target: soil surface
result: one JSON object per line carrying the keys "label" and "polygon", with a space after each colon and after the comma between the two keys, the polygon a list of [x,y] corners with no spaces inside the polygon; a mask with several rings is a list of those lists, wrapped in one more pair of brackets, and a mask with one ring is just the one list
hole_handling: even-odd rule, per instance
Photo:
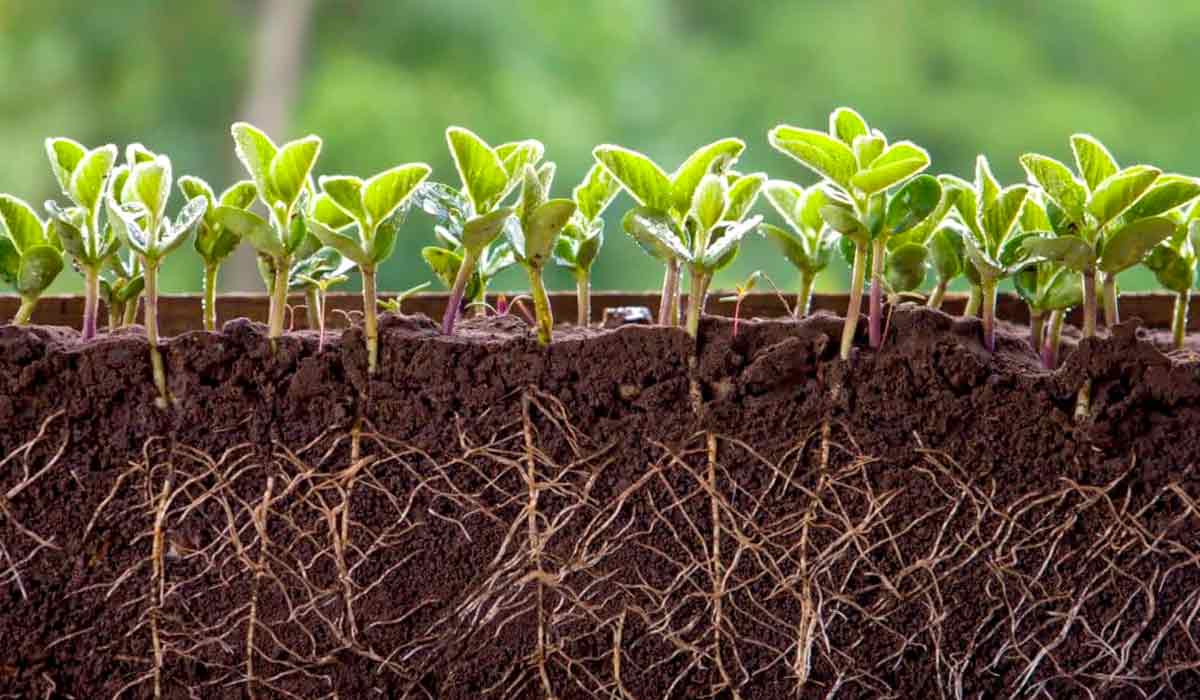
{"label": "soil surface", "polygon": [[[65,329],[0,327],[0,698],[1133,698],[1200,697],[1200,354],[1165,351],[1166,337],[1130,321],[1091,341],[1067,332],[1059,370],[1042,370],[1022,327],[1001,324],[994,355],[983,349],[978,321],[903,306],[892,311],[882,349],[859,348],[848,363],[836,358],[841,319],[822,312],[802,321],[705,319],[697,342],[680,331],[633,324],[614,329],[562,329],[545,349],[518,318],[467,320],[448,338],[425,316],[387,316],[381,322],[380,370],[368,375],[361,333],[291,334],[272,349],[261,324],[232,320],[221,333],[188,332],[163,343],[174,407],[156,408],[147,345],[137,327],[86,344]],[[1076,420],[1076,394],[1090,381],[1090,417]]]}

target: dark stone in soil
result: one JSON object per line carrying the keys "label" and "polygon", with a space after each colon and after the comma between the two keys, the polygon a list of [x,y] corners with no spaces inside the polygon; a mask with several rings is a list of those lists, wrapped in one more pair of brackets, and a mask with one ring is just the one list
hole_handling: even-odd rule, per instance
{"label": "dark stone in soil", "polygon": [[[288,335],[272,350],[261,324],[233,320],[219,333],[188,332],[163,344],[174,408],[156,409],[146,342],[135,328],[82,345],[72,330],[0,328],[0,697],[154,697],[156,684],[164,697],[671,698],[1197,697],[1200,665],[1200,357],[1191,351],[1164,353],[1164,338],[1130,321],[1101,338],[1079,342],[1068,332],[1060,370],[1042,370],[1022,328],[1001,324],[995,355],[982,348],[979,324],[920,308],[898,307],[878,353],[860,345],[848,363],[836,358],[841,319],[822,312],[800,322],[704,319],[698,341],[677,330],[638,325],[609,329],[562,329],[545,349],[520,318],[468,319],[448,338],[425,316],[384,316],[379,372],[368,374],[361,333]],[[1091,418],[1075,421],[1075,394],[1087,380],[1092,386]]]}

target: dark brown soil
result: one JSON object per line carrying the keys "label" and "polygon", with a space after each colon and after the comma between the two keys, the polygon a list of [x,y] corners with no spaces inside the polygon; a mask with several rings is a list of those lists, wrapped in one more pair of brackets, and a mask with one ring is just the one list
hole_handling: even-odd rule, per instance
{"label": "dark brown soil", "polygon": [[[1042,371],[1019,326],[1002,326],[994,356],[983,350],[977,321],[901,307],[892,313],[884,348],[836,359],[840,319],[822,312],[804,321],[742,321],[706,318],[698,343],[676,330],[633,325],[613,330],[565,329],[543,350],[518,318],[465,321],[460,335],[448,339],[424,316],[384,318],[379,373],[369,377],[359,331],[332,336],[321,350],[315,334],[291,334],[272,353],[262,325],[234,320],[219,334],[188,332],[165,343],[173,410],[155,409],[147,346],[136,328],[86,344],[59,327],[0,328],[0,698],[789,698],[1200,697],[1200,355],[1163,352],[1165,338],[1130,321],[1102,339],[1067,343],[1061,370]],[[1089,379],[1093,385],[1092,419],[1075,421],[1075,393]]]}

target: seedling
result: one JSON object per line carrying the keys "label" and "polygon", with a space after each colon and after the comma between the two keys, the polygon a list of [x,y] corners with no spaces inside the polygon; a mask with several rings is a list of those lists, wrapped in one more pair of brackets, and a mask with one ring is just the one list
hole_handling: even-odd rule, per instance
{"label": "seedling", "polygon": [[1187,324],[1190,293],[1196,279],[1197,263],[1200,258],[1200,203],[1192,205],[1186,217],[1174,211],[1170,216],[1176,223],[1176,231],[1170,238],[1154,248],[1145,259],[1145,264],[1155,275],[1160,284],[1175,295],[1172,331],[1173,343],[1176,348],[1183,348]]}
{"label": "seedling", "polygon": [[828,266],[837,238],[836,233],[826,225],[819,212],[829,201],[823,190],[817,187],[806,189],[796,183],[780,180],[769,180],[764,187],[765,196],[787,225],[787,229],[764,223],[759,230],[800,273],[800,283],[793,311],[795,318],[806,316],[809,312],[812,291],[818,275]]}
{"label": "seedling", "polygon": [[[1031,333],[1030,341],[1033,349],[1041,354],[1043,366],[1052,370],[1057,363],[1057,356],[1064,313],[1082,303],[1082,288],[1079,275],[1052,261],[1040,260],[1026,263],[1013,275],[1014,286],[1018,294],[1026,303],[1029,310]],[[1041,200],[1042,193],[1036,190],[1030,192],[1025,202],[1019,221],[1020,228],[1023,232],[1036,233],[1053,229]]]}
{"label": "seedling", "polygon": [[365,180],[349,176],[327,176],[320,179],[323,192],[318,198],[308,226],[322,243],[337,250],[341,255],[357,264],[363,280],[364,331],[368,353],[368,368],[373,374],[376,370],[378,353],[377,300],[377,267],[393,254],[398,233],[407,215],[409,196],[429,175],[431,168],[423,163],[411,163],[394,167]]}
{"label": "seedling", "polygon": [[194,241],[194,247],[204,264],[203,283],[203,322],[206,330],[214,332],[217,328],[216,303],[217,278],[220,266],[236,249],[241,242],[240,234],[221,222],[217,213],[219,207],[247,210],[258,197],[257,188],[253,181],[245,180],[234,184],[217,197],[209,184],[197,177],[184,176],[179,179],[178,187],[187,200],[202,196],[209,205],[197,229]]}
{"label": "seedling", "polygon": [[82,338],[87,341],[95,336],[99,303],[100,275],[107,259],[117,251],[120,242],[111,229],[101,226],[100,215],[104,197],[117,155],[117,147],[111,144],[90,150],[67,138],[52,138],[46,140],[46,150],[53,171],[63,193],[74,205],[63,210],[55,202],[46,202],[47,209],[59,223],[58,232],[63,247],[70,257],[73,265],[84,277],[84,306],[82,328]]}
{"label": "seedling", "polygon": [[1200,195],[1195,180],[1178,176],[1162,176],[1157,168],[1141,165],[1120,169],[1114,158],[1100,142],[1089,136],[1078,133],[1070,139],[1081,181],[1061,162],[1042,155],[1028,154],[1021,157],[1021,162],[1031,180],[1039,184],[1051,202],[1047,206],[1048,217],[1056,231],[1065,231],[1069,235],[1047,236],[1026,241],[1025,246],[1031,253],[1060,263],[1082,276],[1085,337],[1094,337],[1097,317],[1096,274],[1101,273],[1106,324],[1112,326],[1119,322],[1116,280],[1118,273],[1141,262],[1152,249],[1175,233],[1175,223],[1165,214]]}
{"label": "seedling", "polygon": [[943,304],[944,296],[950,284],[957,278],[967,273],[969,267],[974,273],[974,268],[966,258],[966,253],[963,241],[963,227],[958,221],[947,221],[938,226],[928,240],[928,247],[931,267],[936,278],[935,286],[927,300],[927,307],[939,310]]}
{"label": "seedling", "polygon": [[573,199],[576,205],[576,211],[558,238],[554,251],[554,258],[558,264],[570,270],[576,282],[578,315],[576,324],[584,328],[591,322],[590,288],[591,269],[603,244],[604,222],[601,216],[620,190],[620,185],[600,164],[594,164],[585,177],[583,182],[573,190]]}
{"label": "seedling", "polygon": [[[769,140],[773,147],[790,156],[825,179],[825,190],[830,202],[819,210],[823,219],[835,230],[854,244],[854,253],[850,301],[842,338],[841,357],[848,360],[857,328],[868,259],[871,254],[871,288],[869,322],[870,347],[879,348],[882,342],[882,301],[888,240],[917,226],[937,209],[942,198],[941,187],[935,177],[918,175],[929,166],[928,152],[909,141],[901,141],[890,145],[879,130],[869,128],[864,119],[851,109],[842,107],[830,114],[829,133],[783,125],[769,131]],[[889,198],[887,190],[897,188]]]}
{"label": "seedling", "polygon": [[[639,207],[625,216],[625,229],[646,252],[664,264],[665,271],[658,318],[660,325],[675,326],[679,322],[680,270],[687,258],[686,251],[697,238],[689,222],[697,189],[705,175],[722,175],[735,164],[746,146],[740,139],[729,138],[706,145],[697,150],[669,177],[660,166],[643,154],[616,145],[600,145],[593,150],[594,157],[636,202]],[[654,226],[648,231],[637,225],[632,231],[629,223],[643,217],[662,222],[666,228]],[[671,231],[676,232],[673,239],[657,239],[657,233],[665,234]],[[691,235],[693,239],[685,240],[684,235]]]}
{"label": "seedling", "polygon": [[731,335],[735,338],[738,333],[740,321],[740,311],[742,303],[745,297],[754,290],[757,285],[758,281],[764,277],[764,273],[760,270],[756,270],[749,275],[743,282],[735,286],[735,295],[731,297],[723,297],[721,301],[726,302],[733,301],[735,305],[734,310],[734,320]]}
{"label": "seedling", "polygon": [[356,265],[355,261],[345,257],[336,248],[324,247],[294,265],[289,275],[289,286],[304,291],[307,303],[308,324],[310,328],[316,328],[319,332],[319,350],[323,348],[325,337],[325,312],[328,289],[336,285],[344,283],[349,279],[348,274]]}
{"label": "seedling", "polygon": [[158,294],[157,281],[158,271],[165,257],[176,250],[198,226],[208,208],[208,201],[202,196],[187,201],[173,223],[166,214],[172,186],[172,167],[169,159],[161,154],[146,160],[140,160],[130,168],[121,191],[122,204],[110,188],[107,200],[108,218],[119,237],[139,256],[143,272],[145,291],[145,327],[150,349],[154,380],[159,393],[159,406],[166,407],[170,400],[159,344],[157,308]]}
{"label": "seedling", "polygon": [[138,300],[144,289],[144,278],[142,274],[140,261],[133,251],[123,254],[119,251],[109,258],[106,266],[109,272],[109,277],[102,277],[100,281],[100,296],[108,308],[109,314],[109,330],[132,324],[136,318]]}
{"label": "seedling", "polygon": [[428,281],[415,286],[398,293],[390,299],[380,299],[378,303],[380,311],[399,314],[403,311],[402,307],[404,302],[409,298],[425,290],[431,285]]}
{"label": "seedling", "polygon": [[11,322],[16,325],[28,324],[40,296],[60,274],[64,266],[60,227],[57,221],[43,222],[29,205],[18,198],[0,193],[0,279],[12,286],[21,298],[20,307]]}
{"label": "seedling", "polygon": [[219,205],[214,213],[214,221],[250,243],[269,263],[273,281],[268,287],[271,297],[269,315],[269,336],[273,346],[282,334],[286,309],[289,272],[299,250],[309,236],[304,215],[304,199],[313,197],[310,175],[321,150],[321,138],[311,135],[279,147],[264,133],[246,122],[237,122],[231,128],[237,156],[250,175],[257,189],[257,195],[270,212],[267,220],[243,208]]}
{"label": "seedling", "polygon": [[979,277],[984,343],[990,352],[995,350],[995,304],[998,284],[1015,273],[1029,255],[1021,245],[1027,238],[1041,235],[1036,232],[1022,232],[1016,225],[1028,195],[1028,186],[1015,185],[1002,189],[992,174],[986,157],[981,155],[977,158],[975,183],[971,184],[952,176],[943,176],[942,181],[953,204],[965,224],[961,234],[966,253]]}

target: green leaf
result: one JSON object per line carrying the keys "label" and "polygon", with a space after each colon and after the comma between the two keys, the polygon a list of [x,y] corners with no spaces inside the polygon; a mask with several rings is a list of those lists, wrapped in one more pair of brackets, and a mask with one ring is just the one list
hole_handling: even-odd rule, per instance
{"label": "green leaf", "polygon": [[159,249],[156,256],[160,258],[170,253],[181,245],[195,230],[202,220],[208,208],[208,200],[201,196],[192,199],[182,208],[173,225],[169,227],[164,237],[159,243]]}
{"label": "green leaf", "polygon": [[247,210],[224,206],[219,206],[213,212],[213,220],[225,227],[252,245],[260,253],[273,257],[282,257],[285,253],[283,243],[275,233],[270,224],[260,216]]}
{"label": "green leaf", "polygon": [[1102,227],[1114,219],[1135,203],[1152,185],[1162,172],[1158,169],[1148,166],[1132,166],[1109,177],[1097,185],[1088,201],[1088,210],[1096,218],[1098,227]]}
{"label": "green leaf", "polygon": [[377,265],[391,257],[394,252],[399,232],[403,222],[403,217],[397,214],[393,214],[376,228],[376,233],[368,243],[368,256],[373,263]]}
{"label": "green leaf", "polygon": [[313,201],[310,212],[310,217],[333,229],[341,229],[352,224],[356,221],[350,214],[334,201],[328,192],[322,192]]}
{"label": "green leaf", "polygon": [[88,264],[94,263],[88,251],[88,246],[83,233],[78,227],[60,219],[52,219],[48,225],[54,227],[55,234],[64,251],[77,261]]}
{"label": "green leaf", "polygon": [[896,292],[911,291],[921,286],[925,277],[928,252],[924,246],[914,243],[906,243],[889,252],[885,264],[885,278],[890,288]]}
{"label": "green leaf", "polygon": [[252,181],[244,180],[236,183],[228,188],[220,195],[219,200],[213,205],[230,206],[236,208],[245,209],[249,208],[253,203],[258,195],[258,191],[256,185]]}
{"label": "green leaf", "polygon": [[179,178],[177,182],[177,187],[184,196],[189,201],[198,197],[203,197],[211,209],[216,207],[216,197],[212,189],[206,182],[199,178],[188,175],[184,175]]}
{"label": "green leaf", "polygon": [[[363,191],[364,183],[360,178],[351,176],[322,176],[319,180],[323,195],[349,218],[361,221],[366,219],[366,213],[363,204]],[[328,212],[323,212],[324,216],[339,222],[334,228],[340,228],[350,222],[339,217],[331,217]],[[325,222],[325,218],[317,217],[321,221]]]}
{"label": "green leaf", "polygon": [[603,221],[599,221],[600,226],[598,226],[594,234],[587,237],[580,241],[576,254],[576,263],[579,268],[584,271],[589,270],[594,263],[603,244]]}
{"label": "green leaf", "polygon": [[1087,242],[1077,236],[1060,236],[1053,238],[1044,237],[1040,238],[1032,237],[1024,241],[1022,245],[1026,252],[1033,256],[1060,263],[1069,269],[1078,272],[1088,271],[1096,262],[1095,252]]}
{"label": "green leaf", "polygon": [[170,192],[172,178],[170,161],[165,157],[160,157],[152,161],[140,163],[132,168],[126,187],[128,193],[127,200],[141,203],[154,221],[159,221],[163,218]]}
{"label": "green leaf", "polygon": [[965,263],[964,258],[965,252],[962,229],[957,223],[950,222],[938,228],[934,233],[929,242],[930,260],[935,273],[940,281],[951,281],[963,273]]}
{"label": "green leaf", "polygon": [[851,148],[836,138],[815,130],[803,129],[784,125],[776,127],[769,132],[769,141],[774,148],[792,157],[814,172],[845,188],[849,188],[851,179],[858,169],[857,160]]}
{"label": "green leaf", "polygon": [[542,158],[544,154],[544,144],[535,139],[529,139],[499,145],[494,149],[497,156],[501,161],[510,183],[520,177],[526,165],[536,165]]}
{"label": "green leaf", "polygon": [[991,171],[990,164],[986,156],[982,155],[977,156],[976,163],[975,190],[979,198],[981,207],[985,212],[999,196],[1001,187]]}
{"label": "green leaf", "polygon": [[524,174],[521,193],[517,208],[517,215],[523,227],[527,227],[530,218],[535,210],[548,199],[548,189],[533,166],[526,166]]}
{"label": "green leaf", "polygon": [[463,243],[466,248],[477,252],[489,245],[499,236],[508,220],[516,211],[510,207],[505,207],[474,218],[466,222],[463,227],[462,238]]}
{"label": "green leaf", "polygon": [[47,138],[45,144],[48,158],[53,172],[64,194],[69,194],[71,176],[78,164],[87,153],[87,149],[77,142],[68,138]]}
{"label": "green leaf", "polygon": [[235,153],[255,183],[260,197],[269,205],[278,197],[271,186],[271,166],[279,150],[267,135],[255,127],[245,122],[237,122],[230,127],[235,144]]}
{"label": "green leaf", "polygon": [[901,141],[889,147],[865,169],[860,171],[851,178],[851,184],[866,194],[870,194],[882,191],[919,173],[929,166],[930,161],[928,153],[923,149],[908,141]]}
{"label": "green leaf", "polygon": [[117,148],[112,144],[89,151],[79,162],[69,179],[69,192],[72,199],[92,214],[98,210],[107,180],[111,172],[117,156]]}
{"label": "green leaf", "polygon": [[1146,257],[1144,263],[1154,274],[1158,281],[1164,288],[1177,293],[1183,293],[1190,290],[1194,276],[1194,266],[1177,251],[1168,245],[1160,244],[1153,249]]}
{"label": "green leaf", "polygon": [[694,197],[690,207],[690,212],[701,231],[710,231],[717,222],[721,221],[729,204],[725,181],[721,176],[709,174],[703,177],[695,190]]}
{"label": "green leaf", "polygon": [[663,262],[675,260],[685,261],[691,258],[690,252],[683,246],[681,235],[671,217],[662,212],[644,207],[637,207],[627,212],[623,219],[623,228],[646,253]]}
{"label": "green leaf", "polygon": [[501,160],[494,150],[476,134],[464,128],[452,126],[446,130],[446,139],[458,173],[465,189],[474,207],[476,213],[488,213],[508,189],[509,177]]}
{"label": "green leaf", "polygon": [[1077,224],[1084,224],[1084,213],[1088,198],[1087,190],[1074,177],[1068,168],[1057,160],[1036,154],[1025,154],[1019,159],[1028,176],[1039,185],[1049,198],[1061,208],[1064,214]]}
{"label": "green leaf", "polygon": [[768,177],[763,172],[739,176],[730,183],[727,196],[729,204],[724,216],[727,220],[738,221],[744,218],[752,208]]}
{"label": "green leaf", "polygon": [[1131,222],[1106,238],[1098,265],[1101,270],[1110,274],[1114,274],[1138,264],[1156,246],[1170,238],[1175,231],[1176,224],[1167,217],[1152,217]]}
{"label": "green leaf", "polygon": [[853,109],[848,107],[839,107],[831,113],[829,121],[829,131],[831,135],[836,137],[848,146],[853,147],[855,139],[860,136],[869,135],[869,129],[865,119]]}
{"label": "green leaf", "polygon": [[435,276],[448,288],[452,288],[463,261],[461,255],[452,251],[443,248],[430,246],[422,249],[421,256],[433,271]]}
{"label": "green leaf", "polygon": [[983,230],[987,237],[989,251],[996,251],[1001,244],[1007,240],[1014,227],[1028,194],[1028,188],[1023,185],[1015,185],[1004,189],[993,195],[993,201],[984,210],[981,222]]}
{"label": "green leaf", "polygon": [[[727,138],[706,145],[696,150],[670,177],[675,211],[681,215],[688,212],[692,207],[697,189],[704,178],[709,175],[720,175],[735,163],[745,148],[745,142],[736,138]],[[645,201],[641,204],[654,207],[653,203]]]}
{"label": "green leaf", "polygon": [[323,245],[333,248],[346,258],[361,266],[370,266],[372,262],[368,252],[364,251],[361,242],[355,237],[350,235],[343,230],[335,230],[310,217],[306,222],[308,230]]}
{"label": "green leaf", "polygon": [[11,240],[6,236],[0,234],[0,279],[9,285],[15,286],[19,274],[20,264],[20,254]]}
{"label": "green leaf", "polygon": [[982,236],[983,232],[980,225],[980,215],[978,197],[973,185],[962,179],[952,175],[945,174],[937,177],[942,186],[948,201],[957,210],[962,221],[976,234]]}
{"label": "green leaf", "polygon": [[852,147],[857,163],[861,168],[865,168],[882,154],[887,145],[886,139],[878,132],[868,135],[860,135],[854,139]]}
{"label": "green leaf", "polygon": [[576,203],[570,199],[554,199],[541,204],[532,214],[525,231],[525,246],[524,257],[535,267],[542,267],[550,255],[557,237],[576,210]]}
{"label": "green leaf", "polygon": [[127,165],[131,167],[139,163],[152,161],[156,158],[156,154],[140,143],[130,143],[126,148],[125,156]]}
{"label": "green leaf", "polygon": [[848,208],[835,204],[828,204],[820,208],[820,215],[830,227],[844,236],[865,243],[869,237],[869,232],[863,223]]}
{"label": "green leaf", "polygon": [[935,177],[928,175],[922,175],[908,181],[892,196],[887,205],[885,225],[893,234],[902,233],[915,226],[928,217],[938,207],[942,194],[941,186]]}
{"label": "green leaf", "polygon": [[5,231],[19,252],[23,253],[36,246],[46,244],[45,227],[32,208],[22,200],[7,194],[0,194],[0,230]]}
{"label": "green leaf", "polygon": [[784,221],[798,233],[802,233],[805,225],[801,215],[805,199],[805,189],[798,184],[783,180],[769,180],[764,184],[763,191],[767,200]]}
{"label": "green leaf", "polygon": [[1021,264],[1025,262],[1029,255],[1028,251],[1024,248],[1024,241],[1031,238],[1041,238],[1052,234],[1045,231],[1037,232],[1020,232],[1005,239],[999,247],[994,256],[1006,271],[1011,271]]}
{"label": "green leaf", "polygon": [[366,181],[362,195],[362,204],[371,221],[376,223],[384,221],[405,203],[415,188],[427,178],[431,171],[430,167],[422,163],[413,163],[399,166],[379,174]]}
{"label": "green leaf", "polygon": [[1093,137],[1086,134],[1076,134],[1071,137],[1071,146],[1075,159],[1078,172],[1082,174],[1090,190],[1095,191],[1099,184],[1111,176],[1117,173],[1119,168],[1115,159],[1103,144]]}
{"label": "green leaf", "polygon": [[969,229],[962,229],[961,233],[966,257],[974,266],[983,281],[998,279],[1003,273],[1002,265],[990,253],[986,247],[986,242],[979,239],[974,232]]}
{"label": "green leaf", "polygon": [[62,255],[59,251],[47,245],[36,245],[22,252],[15,287],[18,293],[24,296],[38,296],[52,283],[62,270],[64,265]]}
{"label": "green leaf", "polygon": [[318,136],[310,136],[290,142],[281,147],[270,163],[270,176],[271,190],[277,198],[289,211],[308,183],[309,178],[321,150],[322,142]]}
{"label": "green leaf", "polygon": [[593,150],[594,157],[629,193],[639,205],[660,211],[671,211],[674,202],[672,182],[660,167],[643,154],[614,145],[600,145]]}
{"label": "green leaf", "polygon": [[1027,232],[1038,231],[1051,231],[1053,227],[1045,209],[1038,199],[1039,190],[1035,190],[1027,196],[1019,218],[1020,229]]}
{"label": "green leaf", "polygon": [[731,224],[717,229],[711,242],[698,261],[700,266],[710,272],[715,272],[729,265],[736,256],[738,247],[745,234],[757,227],[761,221],[761,217],[757,216],[748,220]]}
{"label": "green leaf", "polygon": [[1082,305],[1083,298],[1082,283],[1080,275],[1068,269],[1060,269],[1055,271],[1045,286],[1045,289],[1040,292],[1037,305],[1045,311],[1065,310]]}
{"label": "green leaf", "polygon": [[589,170],[582,183],[573,190],[573,197],[583,217],[589,222],[598,218],[609,205],[620,191],[620,185],[602,165],[595,163]]}
{"label": "green leaf", "polygon": [[1127,222],[1164,214],[1183,206],[1200,196],[1200,180],[1180,175],[1163,175],[1123,214]]}
{"label": "green leaf", "polygon": [[774,246],[793,266],[802,271],[815,272],[815,262],[809,254],[803,242],[798,235],[788,230],[769,224],[762,224],[759,228],[760,234],[767,238]]}

